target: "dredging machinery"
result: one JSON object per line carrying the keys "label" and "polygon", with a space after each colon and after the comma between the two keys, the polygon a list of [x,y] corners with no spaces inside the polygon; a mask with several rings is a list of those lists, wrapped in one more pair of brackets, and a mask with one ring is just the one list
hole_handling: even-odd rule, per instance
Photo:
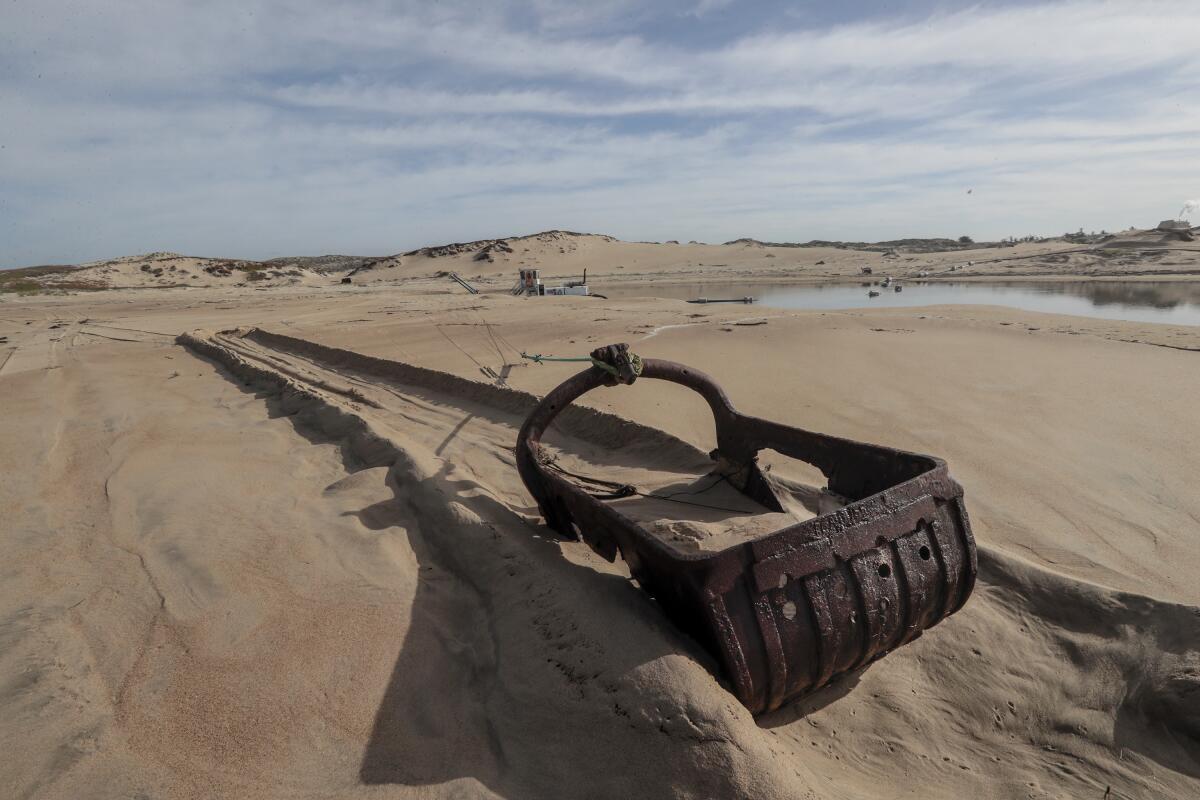
{"label": "dredging machinery", "polygon": [[[516,446],[517,466],[548,527],[565,539],[581,540],[610,562],[619,554],[640,586],[655,598],[670,620],[715,656],[734,695],[754,714],[765,713],[806,695],[904,645],[961,608],[971,594],[977,574],[977,554],[961,488],[939,458],[817,433],[739,413],[713,379],[690,366],[631,354],[626,344],[601,347],[591,354],[591,366],[560,384],[539,402],[521,427]],[[717,551],[682,551],[669,545],[621,512],[612,492],[601,496],[551,468],[540,439],[556,416],[582,395],[599,387],[633,384],[638,378],[673,382],[698,392],[710,407],[716,426],[715,472],[767,511],[783,511],[776,487],[758,466],[758,452],[766,448],[816,466],[826,477],[829,490],[848,501],[838,509]]]}

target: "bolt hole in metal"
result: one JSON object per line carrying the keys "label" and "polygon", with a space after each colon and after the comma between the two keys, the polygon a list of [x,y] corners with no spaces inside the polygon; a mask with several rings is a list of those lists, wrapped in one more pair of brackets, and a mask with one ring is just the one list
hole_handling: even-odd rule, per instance
{"label": "bolt hole in metal", "polygon": [[890,576],[891,572],[891,568],[887,563],[882,563],[878,565],[878,573],[881,577],[886,578]]}
{"label": "bolt hole in metal", "polygon": [[919,557],[923,560],[929,560],[931,557],[931,552],[929,546],[922,545],[918,551]]}

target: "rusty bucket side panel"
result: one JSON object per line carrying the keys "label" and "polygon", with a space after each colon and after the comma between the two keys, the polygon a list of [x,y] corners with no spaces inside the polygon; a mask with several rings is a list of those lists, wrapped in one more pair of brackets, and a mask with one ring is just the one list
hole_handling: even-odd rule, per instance
{"label": "rusty bucket side panel", "polygon": [[878,534],[884,541],[844,559],[836,557],[827,568],[796,576],[780,571],[774,586],[760,588],[747,570],[729,584],[719,578],[711,585],[727,584],[712,596],[706,606],[712,628],[721,632],[718,643],[724,666],[740,699],[755,713],[767,712],[869,663],[913,639],[961,607],[972,590],[977,570],[973,537],[959,496],[938,500],[928,497],[918,504],[928,512],[911,522],[900,517],[902,527]]}

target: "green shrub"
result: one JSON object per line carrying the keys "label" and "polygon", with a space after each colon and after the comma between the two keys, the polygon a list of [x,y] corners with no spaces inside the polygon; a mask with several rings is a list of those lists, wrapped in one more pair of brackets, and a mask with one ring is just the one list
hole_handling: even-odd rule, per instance
{"label": "green shrub", "polygon": [[11,280],[7,281],[0,281],[0,293],[11,293],[30,294],[39,292],[43,288],[40,284],[33,281],[25,280]]}

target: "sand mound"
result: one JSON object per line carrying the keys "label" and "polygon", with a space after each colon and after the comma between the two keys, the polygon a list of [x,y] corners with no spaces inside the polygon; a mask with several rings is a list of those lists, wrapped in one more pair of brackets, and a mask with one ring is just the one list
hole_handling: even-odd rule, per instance
{"label": "sand mound", "polygon": [[[1016,244],[965,244],[943,239],[908,239],[885,242],[764,242],[746,237],[721,244],[629,242],[605,235],[552,230],[534,234],[429,246],[394,255],[371,257],[336,255],[276,258],[265,261],[187,256],[165,251],[92,262],[76,267],[31,268],[0,273],[0,291],[90,291],[119,288],[163,289],[252,287],[258,289],[340,285],[345,277],[355,286],[405,286],[457,272],[487,292],[509,290],[522,267],[538,268],[550,285],[565,279],[578,280],[586,270],[594,285],[602,283],[649,283],[661,281],[847,282],[861,277],[865,268],[901,279],[939,279],[969,277],[1037,278],[1086,275],[1131,276],[1200,274],[1200,248],[1180,238],[1192,235],[1184,231],[1132,230],[1113,236],[1073,237]],[[442,279],[441,290],[446,293],[463,291]]]}

